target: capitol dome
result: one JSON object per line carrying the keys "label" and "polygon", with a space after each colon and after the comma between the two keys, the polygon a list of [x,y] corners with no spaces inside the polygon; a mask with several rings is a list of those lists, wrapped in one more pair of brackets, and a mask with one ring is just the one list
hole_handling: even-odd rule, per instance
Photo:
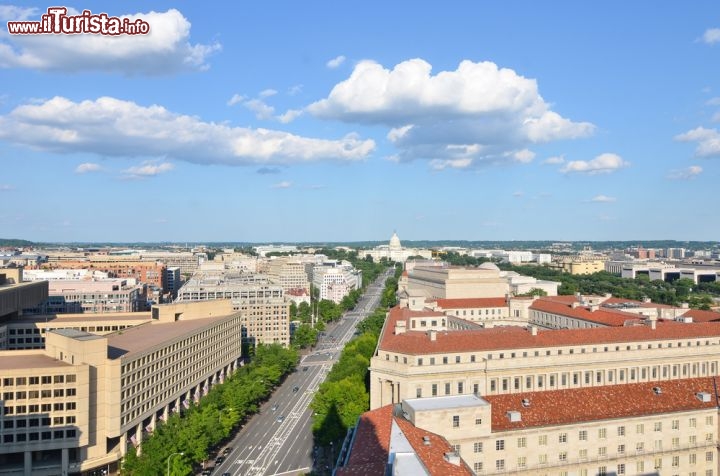
{"label": "capitol dome", "polygon": [[400,240],[396,232],[394,232],[389,242],[389,248],[392,249],[398,249],[398,250],[402,248]]}

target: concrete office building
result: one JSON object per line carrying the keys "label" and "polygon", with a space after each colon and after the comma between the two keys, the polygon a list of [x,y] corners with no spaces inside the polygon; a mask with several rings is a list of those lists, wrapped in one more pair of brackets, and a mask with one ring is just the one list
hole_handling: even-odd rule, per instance
{"label": "concrete office building", "polygon": [[267,276],[241,273],[226,273],[222,275],[196,275],[183,286],[178,293],[177,303],[200,301],[207,301],[212,302],[219,299],[231,300],[233,309],[240,312],[243,324],[242,329],[242,337],[243,343],[249,345],[278,343],[285,346],[289,345],[290,331],[289,312],[290,300],[286,298],[282,285],[270,284]]}
{"label": "concrete office building", "polygon": [[313,286],[319,290],[319,300],[329,300],[338,303],[353,290],[362,288],[362,275],[360,271],[356,270],[347,262],[338,263],[334,262],[327,262],[322,265],[313,267]]}
{"label": "concrete office building", "polygon": [[179,411],[198,399],[235,370],[241,356],[240,337],[242,330],[242,320],[238,312],[233,312],[231,301],[208,303],[187,303],[154,307],[150,322],[106,335],[66,328],[47,332],[45,350],[0,351],[0,391],[3,397],[0,430],[0,475],[29,475],[81,474],[100,468],[117,469],[118,462],[132,444],[139,445],[145,434],[174,412]]}
{"label": "concrete office building", "polygon": [[270,260],[266,272],[272,281],[282,286],[286,293],[291,290],[306,290],[309,292],[310,281],[306,272],[305,263],[299,261],[292,258],[279,257]]}
{"label": "concrete office building", "polygon": [[[54,262],[45,264],[39,268],[43,270],[53,270],[57,271],[65,269],[87,270],[91,272],[95,271],[99,271],[107,274],[107,277],[134,280],[140,283],[144,283],[158,288],[165,289],[165,265],[159,262],[152,262],[136,260],[129,260],[125,257],[116,257],[104,255],[98,256],[90,256],[82,260]],[[56,279],[48,277],[47,279]]]}

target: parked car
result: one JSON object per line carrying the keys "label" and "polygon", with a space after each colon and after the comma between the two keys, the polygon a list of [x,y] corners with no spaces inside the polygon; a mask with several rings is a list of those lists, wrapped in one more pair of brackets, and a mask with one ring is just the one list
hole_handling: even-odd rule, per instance
{"label": "parked car", "polygon": [[296,387],[293,387],[293,392],[295,393],[299,391],[299,387],[298,386],[294,386]]}
{"label": "parked car", "polygon": [[286,416],[282,415],[277,418],[277,422],[282,423],[284,421],[285,417]]}
{"label": "parked car", "polygon": [[233,448],[231,447],[226,447],[223,451],[223,455],[226,456],[230,453],[232,452]]}

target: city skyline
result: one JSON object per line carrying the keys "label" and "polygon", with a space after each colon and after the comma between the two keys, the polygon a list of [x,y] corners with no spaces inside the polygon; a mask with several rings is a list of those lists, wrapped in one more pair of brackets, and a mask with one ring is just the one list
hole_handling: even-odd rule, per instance
{"label": "city skyline", "polygon": [[149,36],[49,35],[9,35],[7,20],[39,20],[51,5],[32,2],[30,6],[0,5],[0,164],[0,224],[4,237],[41,242],[253,242],[384,241],[396,229],[402,240],[568,240],[713,240],[720,230],[711,205],[720,172],[720,85],[717,65],[720,58],[720,6],[711,2],[676,5],[627,4],[614,1],[600,5],[556,4],[554,10],[529,2],[482,4],[371,3],[342,9],[328,2],[305,5],[287,2],[233,5],[214,11],[191,3],[147,2],[68,4],[68,8],[148,21],[151,31]]}

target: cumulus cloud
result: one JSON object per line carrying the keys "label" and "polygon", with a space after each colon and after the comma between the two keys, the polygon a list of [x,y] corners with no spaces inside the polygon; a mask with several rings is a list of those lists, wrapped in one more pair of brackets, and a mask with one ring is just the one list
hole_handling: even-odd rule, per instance
{"label": "cumulus cloud", "polygon": [[720,132],[715,129],[708,129],[703,127],[699,127],[685,133],[675,136],[675,140],[683,142],[696,142],[695,156],[701,158],[720,157]]}
{"label": "cumulus cloud", "polygon": [[361,140],[355,133],[336,140],[309,138],[275,130],[245,128],[203,121],[196,117],[178,114],[157,105],[145,107],[132,102],[109,97],[77,102],[61,97],[56,97],[39,103],[18,106],[8,114],[0,117],[0,140],[57,153],[92,153],[101,156],[156,158],[166,158],[202,164],[255,165],[271,165],[312,162],[321,160],[354,161],[365,159],[375,148],[374,140]]}
{"label": "cumulus cloud", "polygon": [[694,178],[701,174],[703,171],[702,167],[698,166],[691,166],[684,169],[678,170],[673,170],[668,174],[667,178],[673,180],[689,180]]}
{"label": "cumulus cloud", "polygon": [[303,111],[296,109],[290,109],[282,114],[277,116],[277,118],[281,123],[285,124],[289,123],[293,121],[298,117],[302,115]]}
{"label": "cumulus cloud", "polygon": [[463,159],[434,159],[430,161],[430,165],[432,169],[437,170],[443,170],[447,168],[456,169],[465,169],[472,165],[472,159],[467,158]]}
{"label": "cumulus cloud", "polygon": [[282,181],[278,183],[272,185],[272,188],[281,189],[286,189],[292,187],[292,182],[288,181]]}
{"label": "cumulus cloud", "polygon": [[82,163],[76,167],[75,172],[77,174],[83,174],[92,172],[96,172],[101,170],[101,166],[99,164],[93,163]]}
{"label": "cumulus cloud", "polygon": [[326,67],[333,69],[337,68],[342,65],[345,61],[346,57],[342,55],[340,55],[330,60],[326,63]]}
{"label": "cumulus cloud", "polygon": [[528,162],[533,144],[585,137],[593,134],[595,127],[587,122],[574,122],[555,113],[539,94],[536,81],[519,75],[511,69],[501,68],[491,62],[462,61],[455,71],[442,71],[432,75],[432,65],[421,59],[411,59],[388,69],[373,61],[362,61],[357,64],[348,78],[335,85],[327,97],[309,105],[306,110],[317,117],[356,123],[385,125],[390,129],[386,137],[399,149],[398,160],[430,159],[433,166],[453,163],[448,161],[469,159],[472,167],[483,163]]}
{"label": "cumulus cloud", "polygon": [[174,169],[174,164],[166,162],[160,163],[146,162],[139,166],[134,166],[129,168],[124,171],[125,175],[132,178],[140,178],[156,176]]}
{"label": "cumulus cloud", "polygon": [[298,94],[302,91],[303,85],[301,84],[291,86],[287,91],[287,95],[294,96]]}
{"label": "cumulus cloud", "polygon": [[596,196],[591,199],[592,202],[607,203],[615,202],[617,198],[604,195],[601,194]]}
{"label": "cumulus cloud", "polygon": [[249,98],[246,96],[235,93],[227,103],[228,106],[233,106],[237,104],[241,105],[255,114],[256,119],[261,120],[268,120],[273,119],[285,124],[292,122],[298,117],[302,115],[303,111],[298,109],[288,109],[284,114],[275,115],[275,107],[268,104],[264,99],[275,95],[279,92],[273,89],[267,89],[260,92],[257,98]]}
{"label": "cumulus cloud", "polygon": [[720,42],[720,28],[712,28],[705,31],[702,38],[703,41],[708,44],[712,44]]}
{"label": "cumulus cloud", "polygon": [[557,165],[565,163],[565,161],[564,156],[555,156],[545,159],[542,163],[542,164],[547,165]]}
{"label": "cumulus cloud", "polygon": [[611,153],[604,153],[591,160],[587,161],[580,160],[567,162],[565,166],[559,170],[563,173],[582,173],[592,175],[596,174],[611,173],[621,168],[629,166],[629,162],[622,159],[619,155]]}
{"label": "cumulus cloud", "polygon": [[[189,40],[191,24],[177,9],[171,9],[165,12],[150,12],[116,16],[133,22],[138,19],[150,23],[150,33],[146,35],[121,35],[113,36],[93,34],[65,35],[54,34],[38,35],[0,35],[0,68],[25,68],[38,70],[70,72],[89,71],[117,72],[127,74],[166,75],[183,71],[208,69],[208,57],[221,49],[220,44],[191,44]],[[39,20],[43,10],[4,6],[0,11],[1,22],[17,20]],[[68,9],[68,15],[80,14],[76,10]]]}

